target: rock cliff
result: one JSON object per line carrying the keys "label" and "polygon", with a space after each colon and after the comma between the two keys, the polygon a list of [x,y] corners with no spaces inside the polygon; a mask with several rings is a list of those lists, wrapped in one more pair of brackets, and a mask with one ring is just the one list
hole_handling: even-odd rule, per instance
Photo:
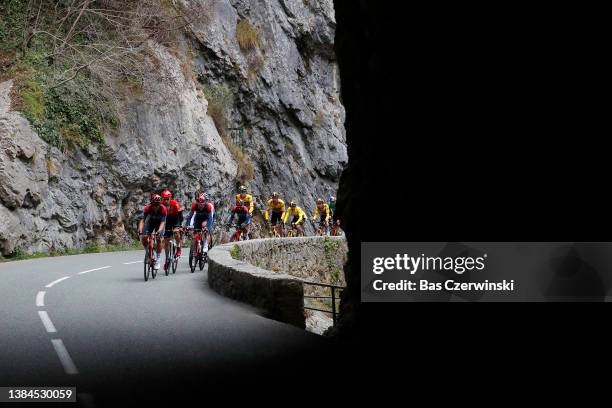
{"label": "rock cliff", "polygon": [[[209,192],[223,215],[238,184],[244,182],[258,199],[264,199],[273,191],[280,191],[286,200],[295,199],[310,213],[314,208],[314,199],[331,194],[337,187],[347,156],[344,128],[344,109],[339,98],[339,81],[334,52],[335,19],[332,0],[312,1],[290,0],[172,1],[175,7],[189,9],[198,6],[206,10],[205,18],[192,19],[176,34],[172,47],[148,38],[145,68],[157,74],[145,77],[138,91],[124,90],[117,130],[103,134],[103,142],[72,149],[60,149],[46,142],[17,109],[13,109],[14,82],[10,75],[0,75],[0,202],[0,254],[9,255],[18,247],[29,252],[81,247],[90,242],[115,243],[127,241],[134,228],[134,217],[146,202],[151,191],[169,187],[182,202],[191,200],[196,189]],[[220,124],[210,102],[220,90],[227,94],[227,123]],[[241,43],[240,31],[246,28],[255,34],[252,44]]]}

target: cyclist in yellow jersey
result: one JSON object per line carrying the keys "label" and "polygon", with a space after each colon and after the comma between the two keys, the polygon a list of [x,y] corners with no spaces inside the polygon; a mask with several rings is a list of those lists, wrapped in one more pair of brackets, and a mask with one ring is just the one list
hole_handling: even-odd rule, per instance
{"label": "cyclist in yellow jersey", "polygon": [[306,213],[299,207],[297,205],[294,201],[291,201],[289,208],[285,213],[283,219],[283,223],[286,224],[290,216],[293,217],[291,223],[294,224],[298,232],[298,235],[303,235],[304,232],[303,225],[307,217]]}
{"label": "cyclist in yellow jersey", "polygon": [[282,238],[284,235],[284,231],[282,221],[285,211],[285,205],[284,201],[280,199],[280,196],[278,192],[273,192],[271,199],[267,203],[267,207],[264,213],[264,218],[267,224],[268,220],[274,229],[278,225],[280,229],[279,234]]}
{"label": "cyclist in yellow jersey", "polygon": [[313,223],[317,221],[317,217],[319,217],[319,222],[324,228],[326,233],[327,233],[330,217],[331,219],[331,212],[328,205],[324,203],[324,199],[317,199],[317,205],[314,214],[312,218]]}
{"label": "cyclist in yellow jersey", "polygon": [[236,201],[242,201],[246,203],[244,204],[248,207],[250,215],[252,215],[254,208],[254,201],[252,195],[248,194],[247,193],[247,188],[243,185],[239,187],[239,194],[236,195]]}

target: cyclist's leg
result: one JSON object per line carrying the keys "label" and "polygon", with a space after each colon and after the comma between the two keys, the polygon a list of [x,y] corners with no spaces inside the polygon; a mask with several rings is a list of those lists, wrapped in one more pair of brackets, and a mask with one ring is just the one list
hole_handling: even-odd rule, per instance
{"label": "cyclist's leg", "polygon": [[156,248],[158,259],[162,251],[162,247],[163,241],[162,237],[164,236],[165,232],[164,230],[159,230],[159,225],[157,228],[159,234],[157,242],[157,248]]}
{"label": "cyclist's leg", "polygon": [[211,212],[208,217],[207,222],[207,228],[209,232],[207,235],[207,240],[209,249],[212,245],[212,234],[214,226],[214,213]]}
{"label": "cyclist's leg", "polygon": [[143,247],[146,251],[148,247],[148,242],[149,238],[148,234],[149,234],[149,221],[145,222],[141,237],[140,236]]}
{"label": "cyclist's leg", "polygon": [[174,234],[173,238],[177,247],[176,252],[177,256],[181,256],[181,236],[180,229],[177,225],[174,230]]}

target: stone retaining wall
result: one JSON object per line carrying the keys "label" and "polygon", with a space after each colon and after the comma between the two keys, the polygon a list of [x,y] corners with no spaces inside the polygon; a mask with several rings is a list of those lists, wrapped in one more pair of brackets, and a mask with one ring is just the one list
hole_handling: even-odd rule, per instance
{"label": "stone retaining wall", "polygon": [[[260,239],[216,246],[209,252],[208,279],[209,285],[216,291],[225,296],[252,304],[269,312],[272,318],[303,328],[305,327],[305,317],[303,307],[303,281],[312,281],[324,283],[334,280],[341,285],[345,285],[341,267],[346,258],[346,241],[341,237],[305,237],[296,238]],[[335,271],[339,264],[339,274],[334,279],[330,273],[330,268]],[[229,251],[234,252],[239,259],[234,259]],[[238,250],[233,249],[237,245]]]}

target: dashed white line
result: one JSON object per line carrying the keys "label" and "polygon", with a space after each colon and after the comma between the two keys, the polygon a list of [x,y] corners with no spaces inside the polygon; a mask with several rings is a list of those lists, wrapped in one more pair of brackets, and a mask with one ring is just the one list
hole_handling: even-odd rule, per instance
{"label": "dashed white line", "polygon": [[70,278],[70,276],[65,276],[65,277],[58,279],[57,280],[50,283],[45,286],[46,288],[50,288],[56,284],[60,282]]}
{"label": "dashed white line", "polygon": [[141,260],[137,261],[123,263],[123,265],[129,265],[144,262]]}
{"label": "dashed white line", "polygon": [[75,365],[63,343],[62,339],[51,339],[52,343],[59,358],[63,366],[66,373],[70,375],[74,374],[78,374],[78,371]]}
{"label": "dashed white line", "polygon": [[46,311],[38,311],[38,313],[47,332],[51,333],[55,333],[56,329],[48,315]]}
{"label": "dashed white line", "polygon": [[111,268],[111,266],[106,266],[98,268],[97,268],[84,271],[78,273],[78,275],[80,275],[88,273],[95,271],[101,270],[109,268]]}
{"label": "dashed white line", "polygon": [[39,307],[44,307],[44,297],[46,292],[44,291],[40,291],[37,293],[36,300],[36,306]]}

